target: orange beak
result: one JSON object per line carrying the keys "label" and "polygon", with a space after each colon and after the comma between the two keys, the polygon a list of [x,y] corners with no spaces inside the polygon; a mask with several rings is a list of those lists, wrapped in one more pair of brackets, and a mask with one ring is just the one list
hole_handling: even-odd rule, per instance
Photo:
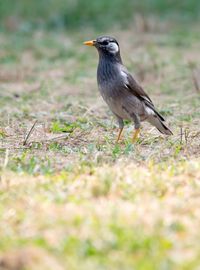
{"label": "orange beak", "polygon": [[89,46],[94,46],[96,41],[97,40],[89,40],[91,41],[87,41],[82,44]]}

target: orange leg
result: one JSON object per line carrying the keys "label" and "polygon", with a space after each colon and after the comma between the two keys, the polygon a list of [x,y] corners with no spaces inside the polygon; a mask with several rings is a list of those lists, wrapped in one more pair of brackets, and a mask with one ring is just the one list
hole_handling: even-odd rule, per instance
{"label": "orange leg", "polygon": [[117,139],[116,143],[117,141],[117,144],[119,140],[120,140],[123,129],[124,128],[120,128],[119,131]]}
{"label": "orange leg", "polygon": [[139,129],[135,129],[135,131],[133,135],[132,142],[135,143],[137,141],[139,133],[140,133],[140,129],[138,128]]}

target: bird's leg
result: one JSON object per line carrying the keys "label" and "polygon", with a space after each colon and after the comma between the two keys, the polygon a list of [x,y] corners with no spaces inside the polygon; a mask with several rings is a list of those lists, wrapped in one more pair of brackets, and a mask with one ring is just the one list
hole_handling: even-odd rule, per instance
{"label": "bird's leg", "polygon": [[116,142],[117,143],[118,143],[121,137],[121,136],[123,129],[124,128],[120,128],[119,131],[118,136]]}
{"label": "bird's leg", "polygon": [[132,113],[131,116],[134,122],[135,127],[135,131],[133,135],[132,142],[135,143],[137,141],[139,133],[140,133],[140,119],[138,115],[134,113]]}
{"label": "bird's leg", "polygon": [[133,135],[132,142],[135,143],[137,141],[139,133],[140,133],[140,128],[136,129],[135,130],[135,131]]}
{"label": "bird's leg", "polygon": [[121,137],[124,126],[124,123],[122,118],[119,118],[116,114],[116,117],[118,121],[119,127],[119,131],[118,136],[116,142],[117,143],[118,143]]}

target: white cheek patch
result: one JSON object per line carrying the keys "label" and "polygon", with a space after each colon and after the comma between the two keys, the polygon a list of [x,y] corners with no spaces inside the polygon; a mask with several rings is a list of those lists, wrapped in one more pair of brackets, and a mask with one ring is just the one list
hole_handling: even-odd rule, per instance
{"label": "white cheek patch", "polygon": [[110,42],[109,45],[109,50],[110,52],[115,54],[116,53],[120,50],[119,49],[118,45],[114,42]]}

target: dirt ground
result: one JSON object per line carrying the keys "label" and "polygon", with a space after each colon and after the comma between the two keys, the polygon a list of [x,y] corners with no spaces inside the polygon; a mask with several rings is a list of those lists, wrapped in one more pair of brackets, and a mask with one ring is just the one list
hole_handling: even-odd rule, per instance
{"label": "dirt ground", "polygon": [[[170,26],[155,30],[153,24],[152,29],[117,31],[112,33],[120,43],[122,56],[127,67],[137,78],[154,102],[155,106],[165,118],[174,135],[167,138],[147,123],[143,123],[141,135],[136,145],[131,143],[133,128],[132,122],[126,124],[122,142],[115,144],[118,130],[116,121],[98,93],[96,82],[96,70],[98,59],[95,49],[82,46],[83,41],[100,35],[91,31],[76,34],[65,32],[58,33],[38,31],[27,34],[0,34],[0,83],[0,160],[1,164],[0,199],[0,269],[110,269],[198,269],[200,262],[199,234],[200,218],[199,203],[200,157],[200,69],[200,37],[197,25],[189,29],[177,29]],[[27,137],[32,126],[32,133]]]}

